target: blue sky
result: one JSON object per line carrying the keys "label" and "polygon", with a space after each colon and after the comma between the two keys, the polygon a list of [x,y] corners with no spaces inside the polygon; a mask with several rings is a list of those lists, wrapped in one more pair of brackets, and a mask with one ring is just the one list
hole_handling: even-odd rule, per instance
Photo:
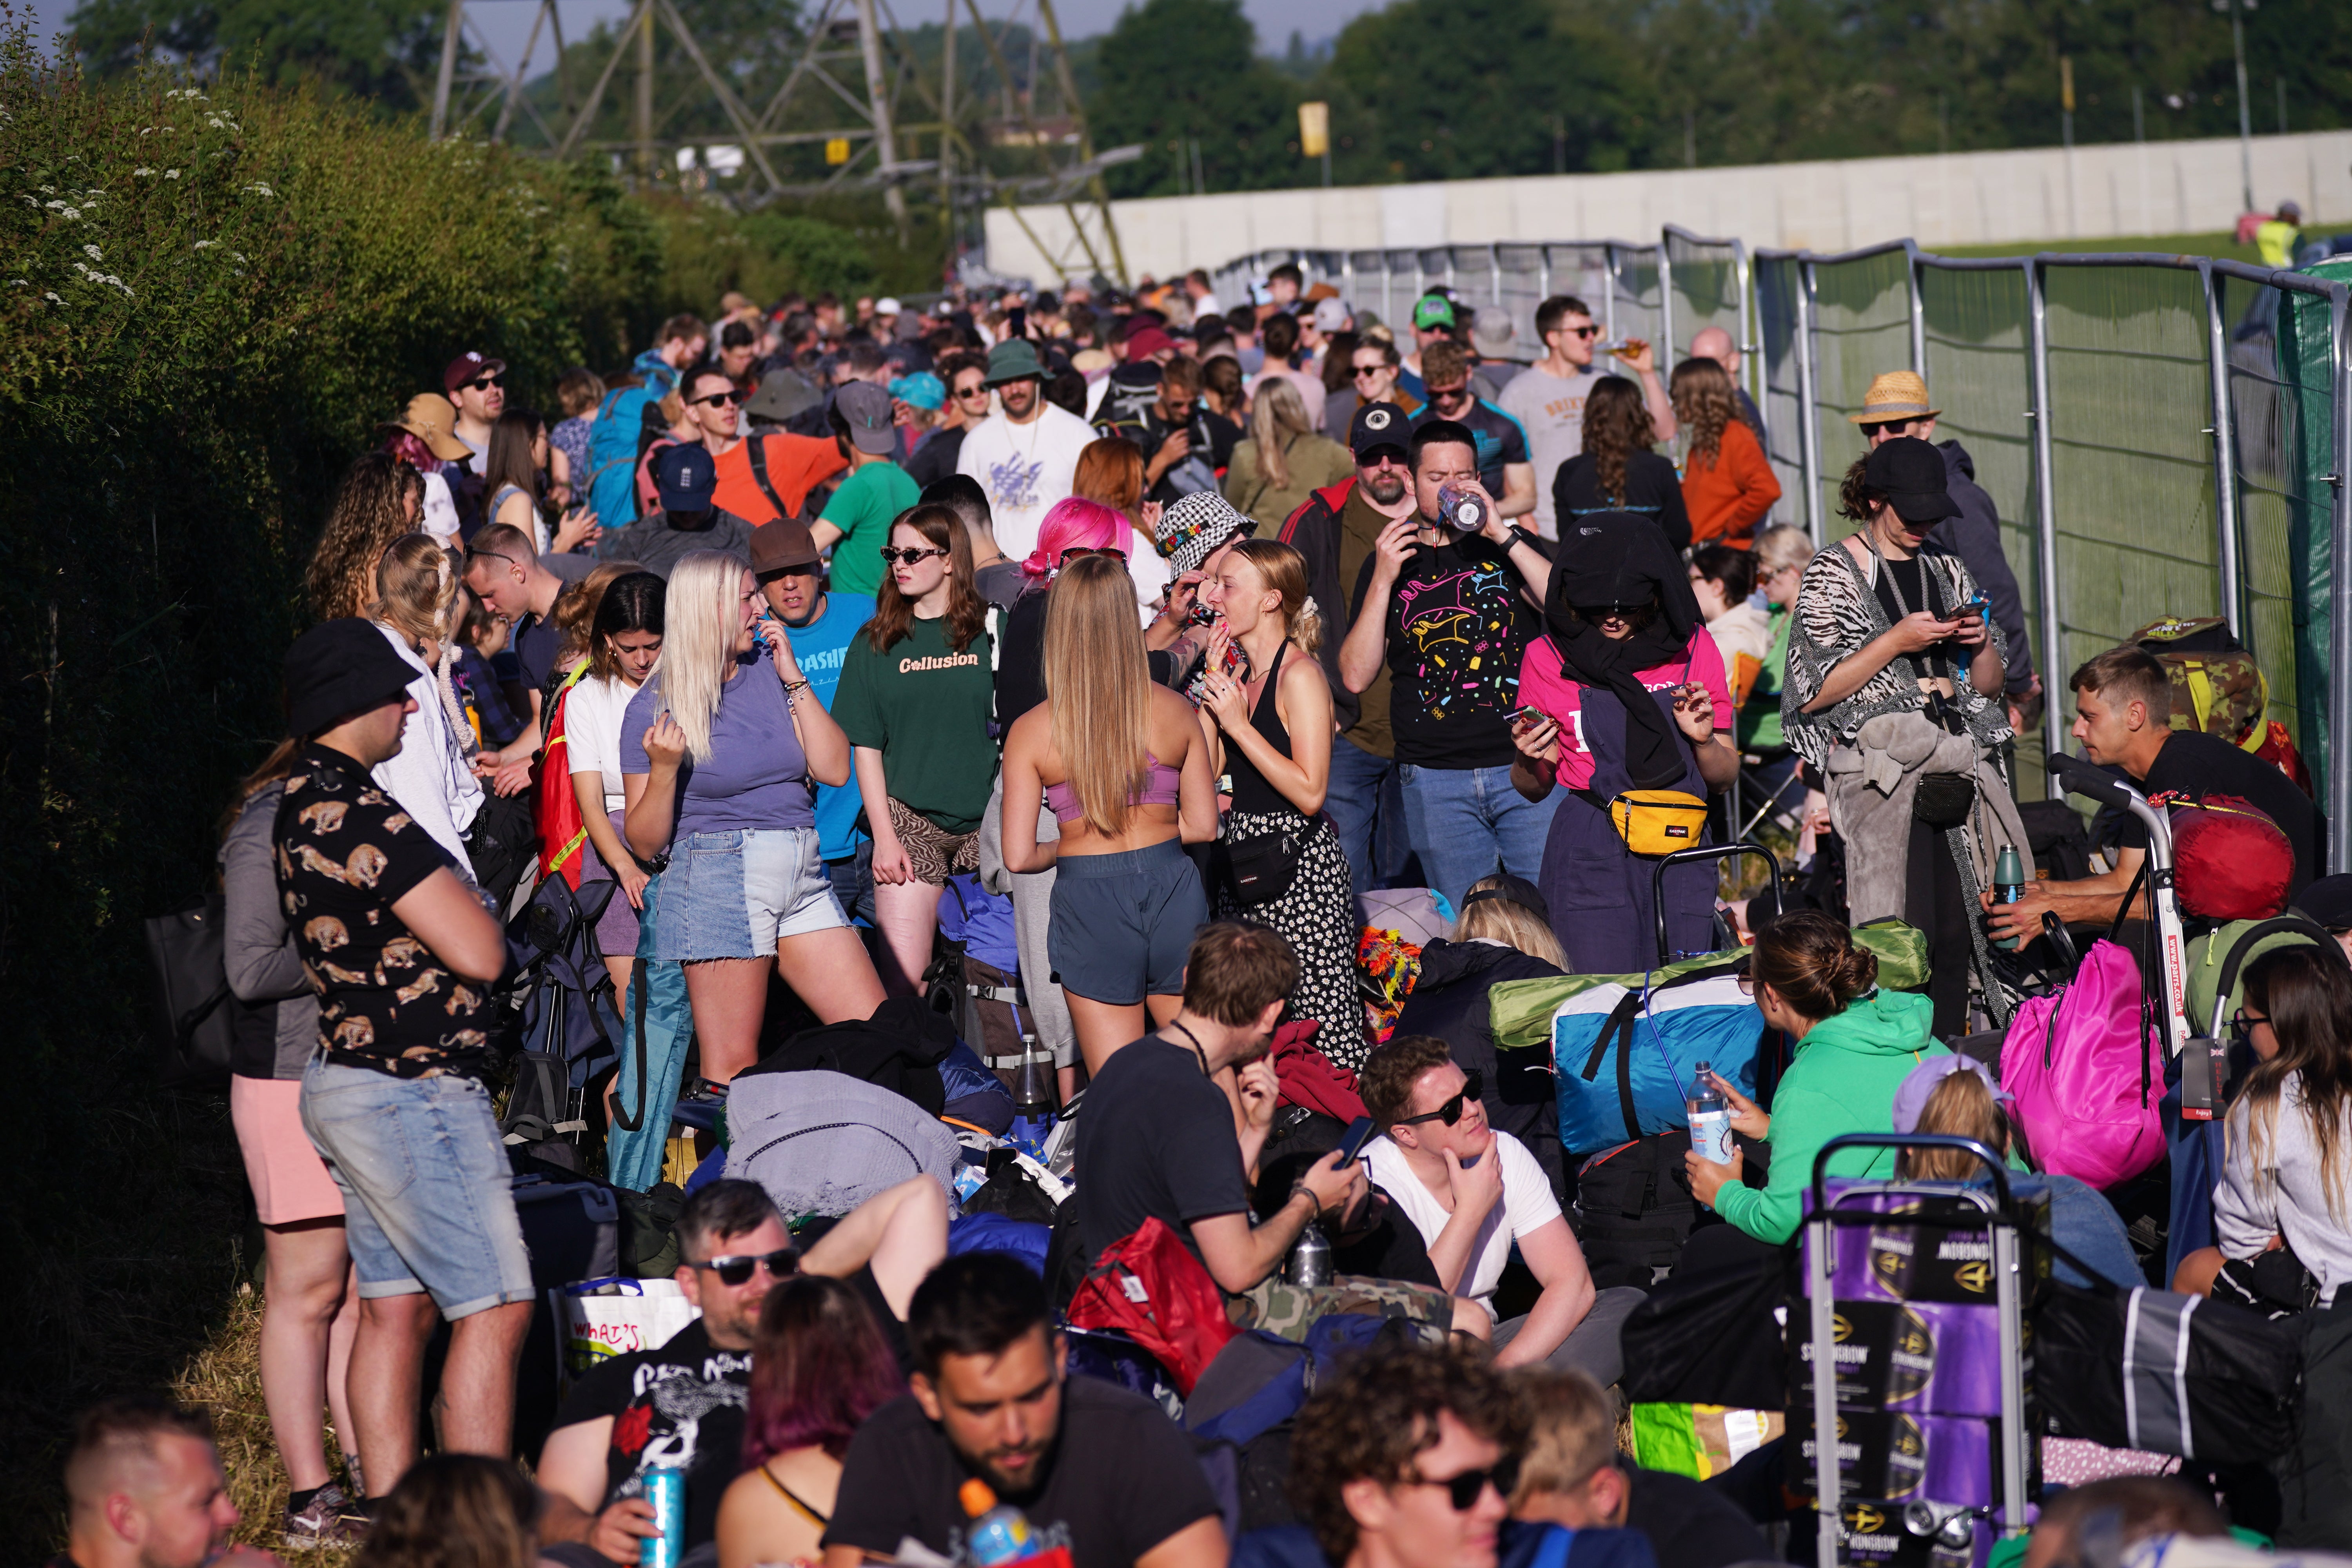
{"label": "blue sky", "polygon": [[[1352,16],[1378,6],[1381,0],[1339,0],[1309,5],[1308,0],[1244,0],[1244,7],[1258,29],[1263,48],[1279,53],[1294,28],[1312,40],[1332,37]],[[468,0],[469,14],[509,67],[528,38],[536,0]],[[1127,0],[1055,0],[1056,15],[1067,37],[1083,37],[1108,30]],[[628,0],[559,0],[566,38],[582,37],[600,19],[617,22],[629,13]],[[44,31],[55,36],[77,0],[34,0],[29,8]],[[910,0],[892,7],[905,26],[937,19],[944,6]],[[534,60],[535,69],[548,68],[553,58],[552,38],[543,34]],[[980,0],[983,16],[1006,16],[1013,0]],[[684,0],[690,22],[692,0]]]}

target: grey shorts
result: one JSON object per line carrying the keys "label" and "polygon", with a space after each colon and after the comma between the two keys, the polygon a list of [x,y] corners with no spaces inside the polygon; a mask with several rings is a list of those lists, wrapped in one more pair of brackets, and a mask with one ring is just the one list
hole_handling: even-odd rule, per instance
{"label": "grey shorts", "polygon": [[1087,1000],[1112,1005],[1138,1005],[1149,995],[1181,995],[1190,942],[1209,918],[1207,900],[1196,868],[1177,839],[1142,849],[1111,854],[1058,857],[1046,945],[1054,978],[1066,991]]}

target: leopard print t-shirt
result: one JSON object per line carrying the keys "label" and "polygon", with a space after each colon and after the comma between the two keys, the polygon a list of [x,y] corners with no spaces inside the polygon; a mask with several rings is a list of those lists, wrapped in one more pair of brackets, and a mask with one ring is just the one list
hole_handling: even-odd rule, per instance
{"label": "leopard print t-shirt", "polygon": [[277,880],[285,914],[310,983],[320,996],[320,1043],[330,1061],[414,1079],[452,1074],[478,1078],[488,1065],[488,987],[452,973],[399,920],[391,906],[446,863],[434,840],[352,758],[315,743],[299,753],[288,776],[272,837]]}

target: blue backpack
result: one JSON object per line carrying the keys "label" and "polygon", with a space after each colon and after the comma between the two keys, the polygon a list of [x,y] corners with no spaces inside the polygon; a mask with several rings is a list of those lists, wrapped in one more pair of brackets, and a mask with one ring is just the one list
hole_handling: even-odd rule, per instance
{"label": "blue backpack", "polygon": [[586,485],[590,504],[603,528],[614,531],[636,520],[635,468],[643,447],[642,437],[647,409],[656,409],[666,390],[656,384],[610,393],[599,408],[591,426],[589,440],[590,474]]}

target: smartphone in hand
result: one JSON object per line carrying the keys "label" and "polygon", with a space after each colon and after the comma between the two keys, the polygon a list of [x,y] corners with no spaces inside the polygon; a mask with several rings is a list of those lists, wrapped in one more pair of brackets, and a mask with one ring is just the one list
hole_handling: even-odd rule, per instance
{"label": "smartphone in hand", "polygon": [[1349,1126],[1339,1147],[1339,1158],[1336,1169],[1344,1170],[1354,1164],[1375,1130],[1372,1119],[1367,1116],[1354,1119]]}

